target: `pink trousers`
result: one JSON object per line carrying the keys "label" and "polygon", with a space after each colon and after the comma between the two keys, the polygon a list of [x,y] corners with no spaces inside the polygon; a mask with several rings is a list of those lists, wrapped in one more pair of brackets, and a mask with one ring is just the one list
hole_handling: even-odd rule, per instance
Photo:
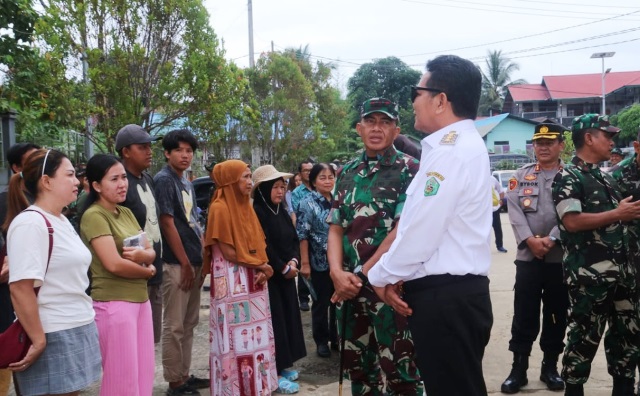
{"label": "pink trousers", "polygon": [[142,303],[134,303],[122,301],[116,301],[104,302],[94,301],[95,319],[98,329],[100,346],[102,357],[103,376],[100,392],[100,396],[147,396],[152,395],[155,369],[154,338],[151,308],[149,301]]}

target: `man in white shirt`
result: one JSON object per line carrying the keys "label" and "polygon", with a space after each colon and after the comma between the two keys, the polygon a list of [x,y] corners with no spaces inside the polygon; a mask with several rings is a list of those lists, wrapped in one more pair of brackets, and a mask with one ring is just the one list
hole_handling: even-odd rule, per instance
{"label": "man in white shirt", "polygon": [[407,190],[407,198],[398,227],[397,236],[389,250],[366,275],[380,296],[398,312],[407,316],[417,352],[417,363],[422,374],[426,392],[430,396],[472,396],[487,395],[482,369],[482,359],[493,321],[487,276],[491,260],[490,237],[492,222],[491,183],[487,150],[474,125],[481,89],[481,74],[474,64],[457,56],[445,55],[431,60],[417,87],[412,87],[413,106],[416,115],[415,128],[429,135],[422,142],[420,170]]}
{"label": "man in white shirt", "polygon": [[502,187],[500,183],[496,178],[492,176],[492,211],[493,209],[492,226],[494,231],[495,237],[495,241],[497,250],[502,253],[507,253],[507,249],[504,248],[503,243],[503,233],[501,224],[500,211],[504,197],[504,192],[502,191]]}

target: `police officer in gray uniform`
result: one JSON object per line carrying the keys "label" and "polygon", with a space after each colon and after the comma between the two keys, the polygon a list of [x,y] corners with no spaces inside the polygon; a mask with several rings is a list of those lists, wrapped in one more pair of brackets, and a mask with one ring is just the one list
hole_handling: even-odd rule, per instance
{"label": "police officer in gray uniform", "polygon": [[519,169],[510,181],[507,196],[508,213],[518,246],[515,263],[516,267],[514,310],[509,348],[514,353],[514,358],[511,372],[500,388],[503,393],[517,393],[528,381],[527,377],[528,359],[540,328],[540,315],[541,301],[543,306],[542,330],[540,345],[544,355],[540,378],[550,390],[564,390],[564,384],[557,370],[557,360],[564,347],[568,301],[567,287],[563,284],[562,261],[563,253],[558,240],[560,234],[552,194],[552,184],[555,176],[563,166],[560,155],[564,147],[563,136],[565,129],[562,125],[543,123],[536,126],[533,138],[533,146],[538,162],[526,165]]}

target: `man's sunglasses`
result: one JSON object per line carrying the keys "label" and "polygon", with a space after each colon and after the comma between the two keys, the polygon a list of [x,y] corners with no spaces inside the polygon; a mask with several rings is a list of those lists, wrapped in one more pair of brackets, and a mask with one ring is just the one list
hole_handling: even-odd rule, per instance
{"label": "man's sunglasses", "polygon": [[421,90],[436,93],[443,93],[444,91],[439,89],[433,88],[415,86],[411,86],[411,99],[412,103],[414,102],[418,95],[418,91]]}

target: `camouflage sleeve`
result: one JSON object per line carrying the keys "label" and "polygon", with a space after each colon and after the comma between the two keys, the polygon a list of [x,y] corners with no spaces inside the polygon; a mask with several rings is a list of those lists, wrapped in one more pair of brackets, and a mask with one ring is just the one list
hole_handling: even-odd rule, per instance
{"label": "camouflage sleeve", "polygon": [[326,220],[327,223],[342,226],[343,217],[341,214],[341,206],[342,208],[345,192],[345,191],[341,189],[341,183],[344,173],[344,169],[342,173],[341,171],[336,181],[334,191],[334,195],[332,205]]}
{"label": "camouflage sleeve", "polygon": [[564,168],[562,172],[557,175],[553,183],[553,198],[558,216],[561,220],[566,213],[582,213],[582,199],[584,198],[583,187],[581,182],[577,175],[568,168]]}
{"label": "camouflage sleeve", "polygon": [[628,197],[629,195],[633,195],[633,187],[629,185],[628,181],[625,177],[623,170],[618,164],[614,168],[610,174],[617,184],[619,188],[620,195],[624,198]]}
{"label": "camouflage sleeve", "polygon": [[419,170],[419,161],[413,158],[408,158],[406,165],[403,169],[401,176],[402,180],[402,190],[399,194],[395,211],[394,216],[394,220],[398,220],[404,207],[405,202],[407,197],[406,191],[409,186],[418,172]]}

